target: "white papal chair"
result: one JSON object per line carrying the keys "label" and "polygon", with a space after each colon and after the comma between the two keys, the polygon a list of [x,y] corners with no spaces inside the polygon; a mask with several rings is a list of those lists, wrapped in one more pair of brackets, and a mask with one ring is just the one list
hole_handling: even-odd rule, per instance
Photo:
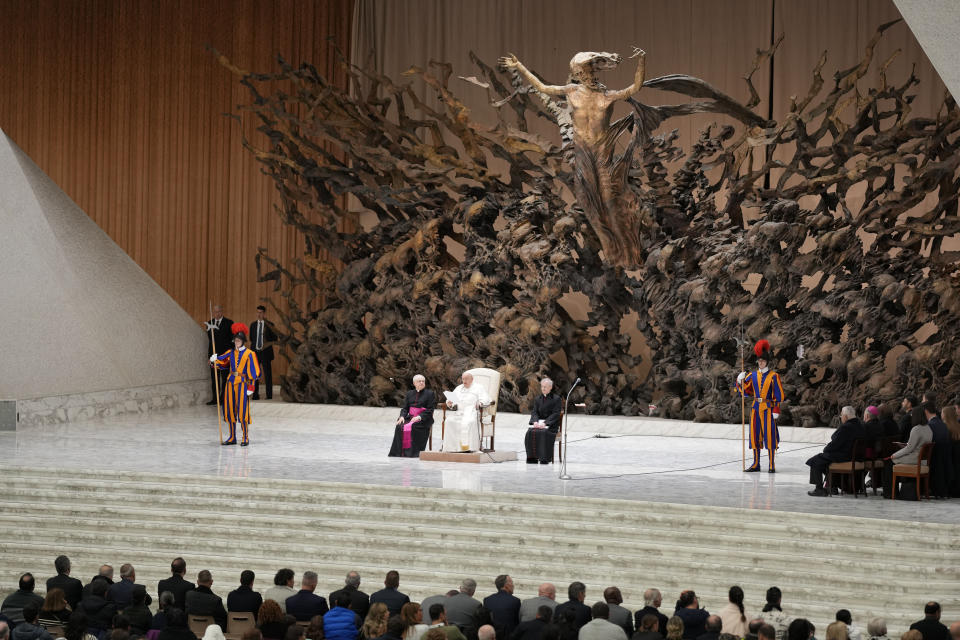
{"label": "white papal chair", "polygon": [[[482,386],[487,392],[492,402],[480,410],[480,451],[493,451],[495,439],[495,424],[497,405],[499,394],[501,377],[499,371],[487,368],[476,368],[463,372],[472,374],[474,379],[473,383]],[[445,426],[447,409],[445,403],[439,403],[442,412],[441,423],[441,440],[445,435]],[[432,451],[432,432],[430,446]]]}

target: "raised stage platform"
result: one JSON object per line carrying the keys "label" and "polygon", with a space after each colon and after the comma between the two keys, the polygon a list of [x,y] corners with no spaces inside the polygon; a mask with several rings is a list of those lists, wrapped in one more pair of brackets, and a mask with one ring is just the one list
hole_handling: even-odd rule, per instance
{"label": "raised stage platform", "polygon": [[788,615],[805,615],[822,630],[838,608],[849,608],[862,628],[873,615],[887,616],[892,638],[921,616],[926,600],[940,600],[946,620],[960,619],[960,542],[955,534],[960,518],[960,501],[891,502],[877,497],[809,498],[805,460],[824,445],[830,431],[784,429],[777,475],[741,473],[740,425],[697,424],[655,419],[570,416],[567,480],[559,480],[559,465],[527,465],[522,458],[526,416],[498,414],[497,453],[520,453],[520,460],[482,465],[386,457],[398,409],[254,403],[250,448],[219,446],[215,409],[203,406],[65,424],[23,426],[0,435],[0,597],[14,588],[20,571],[49,576],[54,556],[64,552],[74,560],[74,574],[86,581],[100,563],[132,562],[151,593],[177,554],[186,557],[190,576],[205,568],[214,572],[217,594],[232,590],[241,569],[253,568],[261,591],[279,567],[318,571],[324,595],[341,585],[346,570],[360,569],[365,591],[376,590],[386,568],[401,571],[401,589],[417,600],[456,587],[462,577],[477,578],[482,596],[493,591],[493,576],[510,572],[521,598],[533,596],[540,580],[555,581],[561,594],[570,580],[584,580],[592,603],[606,586],[619,585],[629,608],[641,607],[643,588],[661,588],[666,610],[683,588],[696,588],[706,609],[722,608],[730,584],[744,587],[748,612],[759,612],[767,586],[781,586]]}

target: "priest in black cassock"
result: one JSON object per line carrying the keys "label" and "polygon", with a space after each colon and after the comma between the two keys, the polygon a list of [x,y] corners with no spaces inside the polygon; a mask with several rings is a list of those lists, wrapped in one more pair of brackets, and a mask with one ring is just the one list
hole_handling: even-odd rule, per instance
{"label": "priest in black cassock", "polygon": [[560,425],[562,413],[562,402],[560,397],[552,392],[554,382],[548,378],[543,378],[540,383],[541,393],[535,400],[529,424],[533,425],[527,432],[525,438],[527,464],[545,464],[553,462],[555,438]]}
{"label": "priest in black cassock", "polygon": [[421,451],[425,449],[433,423],[433,412],[436,405],[436,397],[433,391],[425,388],[425,377],[417,373],[413,379],[414,389],[407,392],[404,404],[396,423],[394,437],[388,456],[403,457],[418,457]]}

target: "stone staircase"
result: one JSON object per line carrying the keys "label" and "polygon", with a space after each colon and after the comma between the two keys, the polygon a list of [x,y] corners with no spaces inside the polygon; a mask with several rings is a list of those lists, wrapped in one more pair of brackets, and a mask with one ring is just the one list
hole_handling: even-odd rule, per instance
{"label": "stone staircase", "polygon": [[87,582],[101,563],[134,563],[138,580],[154,594],[158,580],[169,576],[169,562],[179,554],[186,559],[191,580],[201,568],[214,572],[214,591],[224,596],[237,585],[241,569],[257,572],[256,590],[267,589],[277,568],[289,566],[299,575],[308,568],[320,574],[319,594],[338,589],[347,570],[360,570],[365,592],[377,591],[387,569],[400,570],[402,590],[416,600],[457,587],[462,577],[475,577],[480,598],[494,591],[493,578],[500,573],[512,574],[519,598],[534,596],[540,581],[555,582],[560,601],[569,582],[581,579],[587,586],[587,604],[600,599],[604,586],[619,585],[630,609],[641,608],[643,589],[657,586],[663,593],[666,613],[682,589],[695,588],[705,609],[724,607],[729,586],[737,583],[745,590],[748,613],[759,613],[767,587],[777,584],[784,592],[784,611],[812,619],[820,636],[838,608],[849,608],[862,629],[873,615],[885,616],[893,637],[922,616],[923,603],[933,598],[944,606],[944,621],[960,620],[960,545],[955,526],[885,520],[644,502],[282,480],[96,471],[59,471],[0,467],[0,591],[11,592],[21,571],[32,571],[41,585],[53,572],[53,558],[63,552],[72,558],[74,575]]}

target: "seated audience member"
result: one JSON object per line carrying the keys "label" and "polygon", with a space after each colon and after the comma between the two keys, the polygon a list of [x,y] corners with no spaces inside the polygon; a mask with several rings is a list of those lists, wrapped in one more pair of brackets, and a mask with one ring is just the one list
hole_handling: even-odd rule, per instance
{"label": "seated audience member", "polygon": [[23,620],[13,628],[11,635],[12,640],[54,640],[53,636],[44,628],[40,626],[38,621],[40,607],[35,603],[28,603],[22,608],[21,613]]}
{"label": "seated audience member", "polygon": [[468,640],[479,640],[480,636],[480,629],[485,626],[489,626],[493,629],[495,634],[495,628],[493,625],[493,616],[491,611],[481,604],[474,615],[472,623],[462,628],[464,634]]}
{"label": "seated audience member", "polygon": [[387,619],[386,632],[379,638],[382,640],[402,640],[405,624],[399,615],[392,615]]}
{"label": "seated audience member", "polygon": [[496,640],[496,633],[495,629],[492,625],[488,624],[486,625],[482,625],[478,630],[478,640]]}
{"label": "seated audience member", "polygon": [[[282,612],[286,612],[285,604],[287,599],[297,593],[297,590],[293,588],[295,573],[290,568],[283,568],[278,571],[274,578],[274,586],[267,590],[263,595],[263,600],[273,600],[280,607]],[[281,637],[276,640],[282,640]]]}
{"label": "seated audience member", "polygon": [[958,413],[955,405],[948,405],[941,410],[941,418],[946,425],[952,442],[960,441],[960,421],[958,421]]}
{"label": "seated audience member", "polygon": [[892,410],[889,404],[884,404],[879,407],[880,413],[880,417],[881,437],[894,438],[899,435],[899,427],[894,419]]}
{"label": "seated audience member", "polygon": [[394,570],[389,570],[386,575],[384,582],[384,588],[370,595],[370,601],[371,605],[376,602],[381,602],[386,604],[390,615],[398,615],[403,605],[410,601],[409,597],[405,594],[399,591],[399,585],[400,577],[398,572]]}
{"label": "seated audience member", "polygon": [[432,390],[426,388],[426,382],[423,375],[418,374],[413,377],[413,389],[407,392],[404,401],[400,414],[396,422],[394,436],[388,456],[401,457],[417,457],[426,448],[433,422],[433,412],[437,402],[435,394]]}
{"label": "seated audience member", "polygon": [[201,640],[225,640],[224,634],[222,629],[219,625],[215,624],[211,624],[206,627],[205,632]]}
{"label": "seated audience member", "polygon": [[867,628],[867,632],[869,635],[869,640],[888,640],[887,633],[887,627],[885,619],[880,617],[875,617],[868,622]]}
{"label": "seated audience member", "polygon": [[836,621],[828,625],[826,632],[826,640],[849,640],[847,629],[847,626],[844,622]]}
{"label": "seated audience member", "polygon": [[324,623],[325,616],[314,616],[311,620],[305,631],[305,636],[306,640],[325,640]]}
{"label": "seated audience member", "polygon": [[507,574],[499,574],[494,581],[497,592],[484,598],[483,605],[491,611],[498,638],[506,638],[519,623],[519,613],[521,606],[521,600],[513,595],[514,589],[514,583],[512,577]]}
{"label": "seated audience member", "polygon": [[145,603],[146,597],[146,588],[142,585],[136,585],[133,590],[131,604],[123,610],[123,615],[129,622],[131,635],[136,636],[141,636],[145,635],[152,625],[153,617],[150,610]]}
{"label": "seated audience member", "polygon": [[757,631],[758,640],[776,640],[776,631],[774,627],[769,624],[765,623],[761,625]]}
{"label": "seated audience member", "polygon": [[[697,640],[719,640],[722,629],[722,619],[717,615],[709,615],[704,624],[705,632],[698,637]],[[768,640],[775,640],[775,637],[772,637]],[[761,636],[762,634],[762,627],[761,629]]]}
{"label": "seated audience member", "polygon": [[650,614],[644,615],[630,640],[661,640],[665,637],[659,631],[659,620],[656,615]]}
{"label": "seated audience member", "polygon": [[400,616],[404,622],[405,626],[403,634],[403,640],[419,640],[429,627],[422,620],[422,610],[419,603],[412,602],[402,605]]}
{"label": "seated audience member", "polygon": [[[135,586],[136,575],[135,570],[132,564],[126,563],[121,566],[120,572],[121,576],[121,580],[111,585],[108,590],[107,595],[107,599],[115,603],[118,609],[121,610],[130,604],[132,600],[132,592]],[[146,605],[150,605],[153,601],[148,594],[145,600]]]}
{"label": "seated audience member", "polygon": [[633,613],[629,610],[622,606],[623,600],[622,594],[619,588],[614,585],[605,589],[603,593],[604,599],[609,608],[609,613],[608,620],[624,629],[625,633],[628,638],[633,634]]}
{"label": "seated audience member", "polygon": [[543,636],[552,636],[554,628],[559,640],[577,640],[579,632],[576,620],[576,611],[570,608],[560,611],[559,617],[555,608],[554,611],[553,623],[544,629]]}
{"label": "seated audience member", "polygon": [[847,625],[847,633],[850,640],[862,640],[862,633],[853,623],[852,616],[849,610],[843,609],[837,611],[835,616],[836,620],[842,622]]}
{"label": "seated audience member", "polygon": [[48,590],[39,613],[39,624],[44,627],[65,625],[69,618],[72,612],[71,608],[66,599],[64,591],[59,588],[53,588]]}
{"label": "seated audience member", "polygon": [[644,591],[644,607],[635,613],[634,619],[636,628],[639,628],[642,618],[646,615],[654,615],[658,620],[658,624],[657,631],[665,638],[666,632],[667,616],[660,612],[659,608],[662,604],[662,595],[658,589],[651,588]]}
{"label": "seated audience member", "polygon": [[823,497],[828,495],[823,485],[825,476],[830,465],[835,462],[845,462],[851,460],[854,441],[864,435],[863,426],[856,416],[855,410],[850,406],[844,406],[840,413],[841,424],[831,436],[831,440],[824,448],[822,452],[808,459],[806,463],[810,468],[810,482],[815,488],[807,493],[811,496]]}
{"label": "seated audience member", "polygon": [[908,440],[910,431],[916,424],[914,420],[915,409],[919,407],[919,402],[915,396],[907,396],[903,398],[900,407],[901,413],[898,419],[899,440],[904,443]]}
{"label": "seated audience member", "polygon": [[126,638],[130,638],[130,621],[122,614],[116,614],[112,621],[109,636],[111,639],[115,634],[121,636],[122,634],[126,634]]}
{"label": "seated audience member", "polygon": [[674,615],[668,619],[666,640],[683,640],[685,631],[683,620],[678,616]]}
{"label": "seated audience member", "polygon": [[166,591],[172,592],[174,599],[174,605],[178,608],[185,609],[185,597],[186,593],[195,589],[195,584],[184,579],[186,571],[186,564],[184,558],[178,557],[171,562],[171,577],[159,581],[157,591],[158,595]]}
{"label": "seated audience member", "polygon": [[717,613],[721,620],[721,633],[729,633],[741,639],[746,633],[748,617],[743,604],[744,598],[744,593],[741,587],[737,586],[732,586],[728,592],[728,604]]}
{"label": "seated audience member", "polygon": [[286,616],[277,602],[271,599],[265,599],[257,615],[257,625],[263,635],[263,639],[282,640],[285,638],[287,628],[292,624],[295,624],[295,620],[290,616]]}
{"label": "seated audience member", "polygon": [[880,411],[877,406],[871,405],[865,409],[862,420],[863,424],[864,437],[874,441],[882,436],[882,427],[880,421]]}
{"label": "seated audience member", "polygon": [[782,592],[778,587],[774,586],[768,589],[766,593],[766,603],[762,610],[761,614],[763,621],[775,627],[777,640],[784,640],[791,619],[784,613],[781,607],[782,596]]}
{"label": "seated audience member", "polygon": [[198,573],[196,588],[186,594],[186,615],[212,616],[216,624],[220,625],[221,630],[226,628],[227,622],[227,613],[221,597],[212,592],[213,579],[210,570],[203,570]]}
{"label": "seated audience member", "polygon": [[557,605],[556,598],[556,588],[554,584],[547,582],[539,584],[538,593],[537,597],[522,600],[519,615],[519,622],[531,621],[539,615],[539,607],[544,606],[548,607],[553,611]]}
{"label": "seated audience member", "polygon": [[43,606],[44,598],[34,593],[35,583],[33,575],[29,572],[21,575],[19,579],[18,590],[6,597],[0,605],[0,613],[4,614],[10,620],[17,626],[24,621],[23,612],[23,608],[30,604],[35,605],[38,612]]}
{"label": "seated audience member", "polygon": [[428,637],[431,631],[439,631],[443,633],[447,640],[467,640],[462,632],[456,625],[452,625],[447,622],[444,605],[439,603],[434,603],[428,611],[431,622],[426,633],[424,634],[424,638]]}
{"label": "seated audience member", "polygon": [[174,606],[168,608],[166,612],[167,626],[157,635],[157,640],[198,640],[196,636],[188,626],[187,614],[182,610]]}
{"label": "seated audience member", "polygon": [[529,423],[532,427],[527,430],[525,437],[526,461],[529,464],[547,464],[553,462],[555,438],[560,426],[562,414],[562,400],[557,394],[553,393],[553,381],[545,376],[540,383],[541,392],[535,399]]}
{"label": "seated audience member", "polygon": [[253,586],[255,578],[255,573],[250,570],[243,570],[240,576],[240,586],[228,594],[227,603],[227,610],[234,613],[249,612],[253,614],[255,620],[258,611],[263,602],[262,596],[257,592],[253,590]]}
{"label": "seated audience member", "polygon": [[791,622],[788,628],[785,640],[811,640],[814,636],[813,625],[807,620],[803,618],[797,618]]}
{"label": "seated audience member", "polygon": [[520,623],[513,631],[506,640],[542,640],[543,631],[550,623],[553,617],[553,609],[546,605],[541,605],[538,610],[535,618]]}
{"label": "seated audience member", "polygon": [[764,619],[760,618],[755,618],[748,623],[747,628],[747,632],[744,637],[744,640],[758,640],[759,629],[765,624]]}
{"label": "seated audience member", "polygon": [[335,602],[338,594],[342,592],[348,593],[351,597],[351,603],[349,607],[354,612],[360,617],[361,621],[365,619],[370,605],[369,595],[359,590],[361,579],[360,574],[356,571],[351,571],[346,574],[343,588],[337,591],[331,593],[328,600],[331,605]]}
{"label": "seated audience member", "polygon": [[565,610],[572,610],[575,615],[575,623],[577,631],[585,625],[592,617],[591,608],[584,604],[585,596],[585,586],[582,582],[574,581],[568,587],[568,601],[560,604],[554,609],[554,621],[561,622]]}
{"label": "seated audience member", "polygon": [[83,587],[81,596],[81,600],[89,596],[92,592],[93,584],[96,582],[105,582],[108,589],[114,583],[113,578],[113,569],[111,565],[104,564],[99,568],[98,575],[94,576],[88,584]]}
{"label": "seated audience member", "polygon": [[360,635],[364,640],[371,640],[379,637],[386,633],[386,624],[389,617],[389,611],[386,604],[382,602],[372,602],[366,618],[361,626]]}
{"label": "seated audience member", "polygon": [[950,634],[948,629],[940,621],[942,611],[939,603],[932,601],[926,604],[924,610],[924,618],[910,625],[910,630],[918,630],[922,635],[923,640],[950,640]]}
{"label": "seated audience member", "polygon": [[169,608],[175,607],[175,597],[172,592],[166,591],[159,594],[159,600],[158,611],[153,617],[151,622],[150,629],[161,630],[166,627],[167,623],[166,612]]}
{"label": "seated audience member", "polygon": [[580,628],[578,635],[578,640],[627,640],[627,636],[621,627],[609,621],[609,606],[604,602],[597,602],[591,607],[592,619]]}
{"label": "seated audience member", "polygon": [[[336,600],[331,603],[335,606],[322,616],[322,627],[323,637],[329,640],[357,640],[361,623],[359,616],[349,608],[352,601],[351,594],[347,591],[341,590],[335,594]],[[315,615],[311,620],[317,619]],[[309,640],[315,640],[311,636]]]}
{"label": "seated audience member", "polygon": [[297,620],[302,622],[309,621],[314,615],[324,615],[329,609],[325,598],[314,593],[318,582],[318,575],[312,571],[305,571],[302,576],[300,591],[294,595],[287,598],[285,611]]}
{"label": "seated audience member", "polygon": [[[927,424],[919,424],[911,429],[907,444],[884,460],[883,478],[884,498],[891,498],[893,487],[893,467],[898,464],[911,465],[916,465],[919,459],[920,451],[925,444],[933,441],[933,435],[931,427]],[[927,412],[933,407],[925,406],[923,411]]]}
{"label": "seated audience member", "polygon": [[[52,589],[58,588],[63,591],[65,599],[69,606],[71,611],[76,609],[82,596],[82,592],[83,586],[81,581],[70,576],[71,568],[71,563],[68,557],[64,555],[59,555],[54,562],[55,568],[57,575],[48,579],[46,585],[48,595]],[[41,611],[41,620],[44,617]]]}
{"label": "seated audience member", "polygon": [[693,590],[687,590],[682,592],[678,601],[675,615],[683,621],[684,625],[684,636],[685,640],[693,640],[697,638],[705,632],[705,624],[706,620],[709,616],[709,612],[700,608],[698,598]]}
{"label": "seated audience member", "polygon": [[98,634],[111,628],[113,617],[118,611],[115,604],[106,600],[108,585],[105,581],[97,580],[91,583],[91,594],[83,598],[79,606],[87,614],[89,629],[96,630]]}
{"label": "seated audience member", "polygon": [[71,615],[65,627],[63,636],[65,640],[97,640],[95,636],[88,633],[88,616],[81,610],[76,610]]}

